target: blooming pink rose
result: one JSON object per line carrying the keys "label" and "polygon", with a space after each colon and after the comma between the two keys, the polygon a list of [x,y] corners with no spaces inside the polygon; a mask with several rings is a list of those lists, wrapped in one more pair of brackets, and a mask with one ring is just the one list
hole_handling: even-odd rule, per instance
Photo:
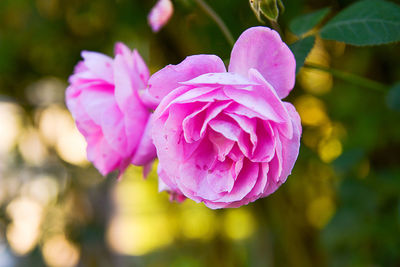
{"label": "blooming pink rose", "polygon": [[178,65],[169,65],[152,76],[149,81],[149,91],[155,98],[162,99],[154,114],[152,135],[159,160],[159,169],[160,189],[170,191],[173,197],[181,200],[183,196],[205,204],[210,208],[238,207],[273,193],[288,177],[298,156],[301,131],[300,118],[294,107],[281,99],[287,96],[293,87],[295,80],[295,59],[289,48],[282,42],[278,33],[265,27],[256,27],[246,30],[240,37],[233,48],[228,73],[221,59],[213,55],[200,55],[188,57]]}
{"label": "blooming pink rose", "polygon": [[156,156],[155,149],[151,140],[149,122],[151,118],[151,108],[155,108],[145,89],[149,78],[149,70],[137,50],[131,51],[123,43],[117,43],[115,47],[115,59],[99,53],[84,51],[82,53],[83,61],[79,62],[75,68],[74,74],[69,77],[70,86],[66,89],[66,104],[76,121],[76,125],[87,141],[87,157],[104,176],[117,168],[121,173],[131,163],[138,165],[145,165],[151,162]]}
{"label": "blooming pink rose", "polygon": [[158,32],[168,21],[172,15],[173,13],[173,5],[171,1],[172,0],[159,0],[154,7],[153,7],[148,16],[148,22],[152,28],[153,32]]}

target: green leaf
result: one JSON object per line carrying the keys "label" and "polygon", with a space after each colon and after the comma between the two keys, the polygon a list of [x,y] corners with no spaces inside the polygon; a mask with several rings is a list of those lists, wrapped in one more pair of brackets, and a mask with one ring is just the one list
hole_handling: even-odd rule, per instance
{"label": "green leaf", "polygon": [[389,108],[393,109],[394,110],[400,111],[400,83],[397,83],[390,89],[386,97],[386,102]]}
{"label": "green leaf", "polygon": [[278,4],[277,5],[277,0],[265,0],[260,2],[260,9],[264,16],[266,16],[268,19],[276,21],[278,17],[279,13]]}
{"label": "green leaf", "polygon": [[289,25],[290,30],[295,34],[299,36],[307,32],[313,28],[329,13],[330,9],[331,8],[325,8],[309,14],[299,16],[293,19]]}
{"label": "green leaf", "polygon": [[321,37],[325,39],[340,41],[349,44],[362,46],[367,45],[378,45],[393,42],[400,41],[400,6],[393,3],[381,0],[364,0],[356,3],[343,10],[325,25],[321,30]]}
{"label": "green leaf", "polygon": [[261,15],[265,16],[267,19],[275,21],[278,19],[280,9],[282,13],[284,9],[283,4],[281,0],[249,0],[250,5],[257,18],[260,22],[263,22]]}
{"label": "green leaf", "polygon": [[295,57],[296,63],[296,74],[298,73],[300,69],[304,64],[304,62],[307,56],[310,52],[314,45],[315,40],[315,36],[310,36],[308,37],[300,40],[290,45],[289,46],[293,53]]}
{"label": "green leaf", "polygon": [[284,13],[285,9],[284,5],[282,1],[283,0],[278,0],[278,4],[280,13]]}

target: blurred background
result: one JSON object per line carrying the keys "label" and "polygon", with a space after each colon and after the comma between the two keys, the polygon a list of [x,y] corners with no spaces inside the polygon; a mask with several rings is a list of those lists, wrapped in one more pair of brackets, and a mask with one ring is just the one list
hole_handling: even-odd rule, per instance
{"label": "blurred background", "polygon": [[[137,48],[148,64],[152,73],[170,63],[175,64],[192,54],[215,54],[228,61],[231,49],[218,28],[191,0],[174,0],[175,11],[171,21],[157,34],[152,33],[145,18],[156,1],[121,0],[0,0],[0,267],[27,266],[71,267],[76,266],[177,266],[400,266],[400,112],[388,108],[385,103],[385,93],[359,87],[334,79],[329,73],[303,68],[297,77],[296,87],[286,101],[293,102],[302,118],[303,134],[299,158],[288,181],[273,195],[238,209],[211,210],[188,199],[183,204],[170,203],[166,193],[158,193],[155,171],[144,181],[139,168],[130,167],[120,182],[116,181],[116,173],[104,178],[86,160],[85,143],[64,104],[64,95],[68,77],[79,60],[81,50],[90,50],[112,55],[114,42],[122,41],[132,48]],[[400,79],[400,56],[398,44],[375,47],[354,47],[318,39],[306,61],[354,73],[391,85]],[[207,1],[221,16],[236,38],[247,28],[259,24],[246,0]],[[296,40],[286,26],[295,16],[328,6],[338,11],[353,1],[323,0],[284,1],[286,10],[279,20],[285,39],[289,44]]]}

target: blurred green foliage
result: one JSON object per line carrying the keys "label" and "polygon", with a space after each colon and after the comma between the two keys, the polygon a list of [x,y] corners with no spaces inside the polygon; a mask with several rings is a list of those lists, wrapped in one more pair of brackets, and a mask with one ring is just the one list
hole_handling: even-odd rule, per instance
{"label": "blurred green foliage", "polygon": [[[182,204],[170,203],[165,193],[157,193],[157,183],[154,171],[148,180],[142,181],[139,169],[131,168],[121,182],[117,182],[114,175],[104,178],[91,166],[81,161],[58,139],[70,121],[62,101],[68,78],[79,59],[81,50],[91,50],[111,55],[115,41],[122,41],[132,48],[137,48],[153,73],[167,64],[175,64],[192,54],[216,54],[225,59],[229,59],[230,47],[215,24],[190,0],[174,1],[175,12],[167,26],[157,34],[152,34],[145,17],[156,1],[122,0],[1,0],[0,5],[0,129],[2,141],[0,159],[0,266],[314,266],[400,266],[400,113],[386,105],[387,93],[371,91],[335,79],[328,73],[303,68],[299,73],[297,84],[288,99],[299,110],[303,124],[303,136],[299,158],[291,175],[283,186],[271,196],[236,210],[209,210],[189,200]],[[398,82],[400,75],[400,53],[398,44],[358,48],[331,41],[322,41],[319,37],[307,61],[368,77],[390,86]],[[207,1],[223,19],[236,39],[245,28],[259,24],[246,0]],[[285,40],[290,44],[297,40],[288,28],[289,23],[294,17],[330,6],[333,14],[353,2],[346,0],[326,1],[303,0],[285,2],[285,11],[278,19]],[[46,120],[44,114],[58,115],[54,120]],[[49,138],[53,130],[56,142]]]}

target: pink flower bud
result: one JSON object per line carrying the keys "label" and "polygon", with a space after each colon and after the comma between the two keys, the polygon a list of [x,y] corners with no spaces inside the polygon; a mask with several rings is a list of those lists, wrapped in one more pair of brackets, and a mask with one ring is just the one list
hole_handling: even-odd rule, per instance
{"label": "pink flower bud", "polygon": [[173,13],[173,5],[171,1],[169,0],[159,0],[154,7],[153,7],[148,16],[148,22],[154,32],[158,32],[168,21],[172,15]]}

